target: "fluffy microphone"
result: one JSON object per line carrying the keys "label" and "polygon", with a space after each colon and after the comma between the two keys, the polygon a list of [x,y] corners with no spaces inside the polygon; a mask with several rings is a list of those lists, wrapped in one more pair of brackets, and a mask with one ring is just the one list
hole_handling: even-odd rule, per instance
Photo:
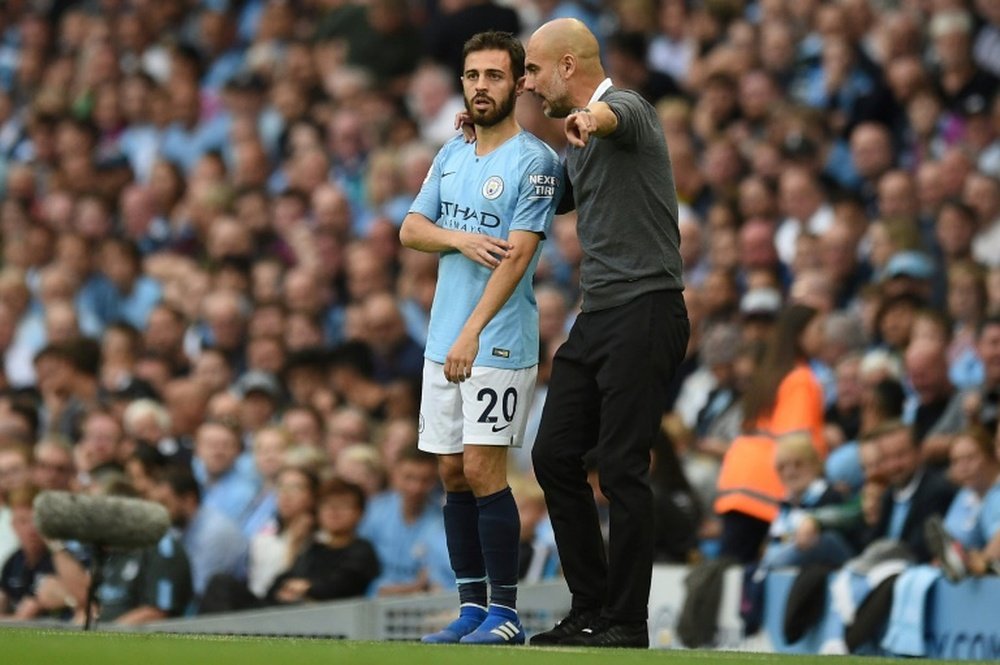
{"label": "fluffy microphone", "polygon": [[104,496],[80,495],[62,491],[46,491],[38,495],[34,502],[35,521],[42,535],[48,539],[71,540],[107,547],[131,549],[154,545],[159,541],[170,526],[169,516],[165,508],[158,503],[132,498]]}

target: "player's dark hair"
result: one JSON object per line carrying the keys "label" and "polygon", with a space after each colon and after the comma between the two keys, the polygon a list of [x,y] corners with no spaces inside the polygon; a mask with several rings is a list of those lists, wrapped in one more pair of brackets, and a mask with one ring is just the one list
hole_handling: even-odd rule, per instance
{"label": "player's dark hair", "polygon": [[463,64],[470,53],[488,50],[500,50],[507,51],[510,57],[512,75],[516,81],[523,76],[525,71],[525,50],[519,39],[509,32],[495,31],[479,32],[464,43],[463,51]]}

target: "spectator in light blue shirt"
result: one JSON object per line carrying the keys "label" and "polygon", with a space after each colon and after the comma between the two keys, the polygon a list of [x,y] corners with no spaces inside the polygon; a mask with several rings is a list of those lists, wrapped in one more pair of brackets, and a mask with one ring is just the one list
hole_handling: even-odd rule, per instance
{"label": "spectator in light blue shirt", "polygon": [[243,49],[235,45],[235,37],[236,27],[231,17],[221,8],[213,8],[203,12],[198,18],[197,45],[202,55],[207,57],[210,62],[201,80],[202,88],[215,91],[220,89],[230,80],[242,70],[245,65],[245,54]]}
{"label": "spectator in light blue shirt", "polygon": [[431,589],[453,589],[455,581],[447,553],[441,507],[435,490],[438,476],[435,456],[413,449],[402,452],[392,472],[392,490],[379,494],[369,501],[358,532],[360,536],[373,544],[382,566],[382,573],[369,588],[372,595],[399,595],[427,591]]}
{"label": "spectator in light blue shirt", "polygon": [[241,523],[250,509],[261,485],[255,471],[250,475],[244,470],[250,465],[238,464],[242,449],[241,439],[235,428],[219,421],[207,421],[197,429],[195,437],[195,456],[192,462],[192,468],[201,490],[203,505],[217,510],[237,524]]}
{"label": "spectator in light blue shirt", "polygon": [[141,255],[137,246],[132,241],[119,237],[112,236],[105,239],[100,246],[97,263],[100,270],[113,285],[115,292],[115,303],[113,321],[123,321],[138,329],[145,329],[150,312],[162,299],[162,287],[156,279],[142,273]]}
{"label": "spectator in light blue shirt", "polygon": [[273,523],[278,514],[276,482],[284,464],[285,454],[291,444],[291,434],[282,427],[274,426],[267,426],[254,433],[253,438],[252,451],[255,470],[261,480],[258,491],[249,505],[243,517],[241,526],[246,537],[250,539]]}
{"label": "spectator in light blue shirt", "polygon": [[870,94],[874,88],[873,80],[858,62],[849,40],[835,37],[828,37],[823,39],[819,61],[813,66],[805,69],[793,87],[793,95],[806,105],[816,108],[830,109],[841,114],[840,122],[845,122],[859,99]]}
{"label": "spectator in light blue shirt", "polygon": [[230,119],[228,115],[219,115],[203,121],[201,117],[201,101],[197,86],[179,80],[169,91],[173,121],[165,130],[162,136],[160,151],[162,157],[178,165],[186,172],[190,172],[203,154],[213,151],[222,151],[228,140],[228,127]]}
{"label": "spectator in light blue shirt", "polygon": [[204,593],[208,580],[217,574],[224,573],[242,580],[246,578],[248,544],[236,523],[211,506],[203,505],[198,484],[191,472],[181,467],[170,466],[159,474],[152,482],[149,498],[162,504],[167,510],[173,525],[182,530],[182,542],[190,561],[194,595],[199,598]]}
{"label": "spectator in light blue shirt", "polygon": [[958,435],[951,443],[949,453],[950,463],[949,470],[951,477],[961,486],[944,517],[944,525],[949,534],[967,550],[981,550],[1000,530],[1000,462],[994,453],[992,440],[987,431],[974,429]]}

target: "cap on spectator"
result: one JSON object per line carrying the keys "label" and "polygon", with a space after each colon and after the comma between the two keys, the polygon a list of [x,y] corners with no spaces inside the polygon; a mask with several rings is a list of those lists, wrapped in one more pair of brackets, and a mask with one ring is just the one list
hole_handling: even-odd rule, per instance
{"label": "cap on spectator", "polygon": [[934,265],[930,258],[921,252],[913,251],[901,251],[892,255],[883,270],[882,279],[886,280],[898,277],[908,277],[922,280],[931,278],[934,273]]}
{"label": "cap on spectator", "polygon": [[234,390],[240,397],[244,397],[253,392],[258,392],[263,393],[274,400],[278,400],[281,395],[281,387],[277,379],[270,373],[258,370],[250,370],[238,379],[234,385]]}
{"label": "cap on spectator", "polygon": [[764,287],[750,289],[740,300],[740,312],[743,317],[776,317],[782,306],[782,296],[776,289]]}

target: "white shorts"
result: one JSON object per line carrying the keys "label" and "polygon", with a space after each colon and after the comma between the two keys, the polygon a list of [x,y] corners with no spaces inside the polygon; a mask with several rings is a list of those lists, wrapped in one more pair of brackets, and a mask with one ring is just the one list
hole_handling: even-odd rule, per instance
{"label": "white shorts", "polygon": [[533,398],[538,366],[515,370],[474,366],[471,377],[460,383],[450,383],[445,378],[442,364],[425,359],[419,422],[419,449],[436,454],[462,454],[465,444],[517,447],[521,446]]}

